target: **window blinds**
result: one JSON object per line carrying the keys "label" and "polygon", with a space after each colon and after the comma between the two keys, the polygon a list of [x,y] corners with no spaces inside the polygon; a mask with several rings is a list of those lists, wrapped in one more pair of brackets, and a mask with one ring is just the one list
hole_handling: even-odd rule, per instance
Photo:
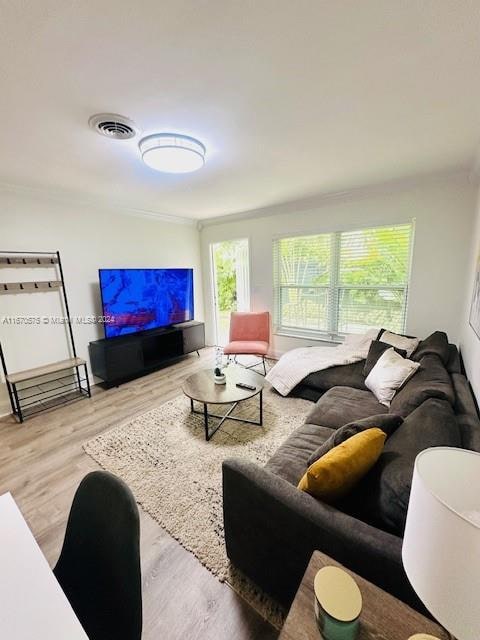
{"label": "window blinds", "polygon": [[404,331],[410,269],[410,261],[413,227],[413,223],[314,235],[274,239],[274,296],[276,329],[281,332],[304,335],[323,336],[332,339],[346,333],[361,333],[372,327],[381,326],[397,332]]}

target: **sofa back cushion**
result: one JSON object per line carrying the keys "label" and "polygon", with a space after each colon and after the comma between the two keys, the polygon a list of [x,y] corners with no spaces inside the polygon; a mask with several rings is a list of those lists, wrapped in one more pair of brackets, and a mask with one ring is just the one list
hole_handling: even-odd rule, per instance
{"label": "sofa back cushion", "polygon": [[406,417],[426,400],[430,398],[436,398],[444,400],[453,405],[455,400],[455,396],[450,376],[442,362],[438,356],[434,354],[428,354],[421,358],[420,363],[420,367],[414,376],[403,385],[397,392],[391,402],[390,408],[390,412]]}
{"label": "sofa back cushion", "polygon": [[412,412],[386,442],[382,453],[377,463],[351,495],[361,506],[359,515],[373,524],[401,536],[404,530],[415,459],[418,454],[426,448],[438,446],[447,446],[458,447],[462,445],[459,429],[453,409],[449,403],[440,399],[432,398],[425,401],[422,405]]}
{"label": "sofa back cushion", "polygon": [[450,374],[455,373],[462,373],[462,368],[459,351],[455,344],[449,343],[449,358],[446,366],[447,370]]}
{"label": "sofa back cushion", "polygon": [[446,367],[450,356],[450,352],[447,334],[440,331],[436,331],[420,342],[417,348],[411,356],[412,360],[419,362],[426,355],[434,354],[438,356],[442,362]]}
{"label": "sofa back cushion", "polygon": [[455,394],[455,403],[454,408],[459,426],[462,440],[462,447],[474,451],[480,452],[480,420],[475,403],[474,397],[467,379],[464,375],[457,373],[453,373],[452,378]]}

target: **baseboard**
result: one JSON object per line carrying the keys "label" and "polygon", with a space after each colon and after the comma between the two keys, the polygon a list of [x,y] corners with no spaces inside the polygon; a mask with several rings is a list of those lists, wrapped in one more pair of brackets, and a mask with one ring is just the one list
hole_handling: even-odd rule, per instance
{"label": "baseboard", "polygon": [[11,413],[11,408],[6,385],[0,382],[0,417],[3,417]]}
{"label": "baseboard", "polygon": [[9,405],[6,405],[0,404],[0,418],[7,416],[11,414],[11,410]]}

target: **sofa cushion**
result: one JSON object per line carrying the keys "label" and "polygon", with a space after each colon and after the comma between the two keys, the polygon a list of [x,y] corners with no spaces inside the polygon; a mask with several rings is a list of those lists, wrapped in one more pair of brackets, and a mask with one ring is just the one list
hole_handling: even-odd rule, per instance
{"label": "sofa cushion", "polygon": [[[367,377],[377,362],[380,356],[388,349],[392,346],[387,343],[379,341],[372,341],[362,372],[365,377]],[[393,347],[395,351],[404,358],[406,357],[406,350]]]}
{"label": "sofa cushion", "polygon": [[459,426],[462,440],[462,447],[475,451],[480,452],[480,419],[476,407],[473,395],[467,378],[461,374],[455,373],[451,375],[455,393],[455,403],[454,408]]}
{"label": "sofa cushion", "polygon": [[318,390],[325,391],[337,386],[345,386],[365,390],[366,388],[364,383],[365,377],[363,374],[364,360],[355,363],[341,366],[336,366],[309,374],[302,382],[302,384]]}
{"label": "sofa cushion", "polygon": [[308,464],[311,465],[330,450],[343,442],[352,436],[364,430],[376,427],[379,428],[386,434],[387,438],[402,424],[403,418],[394,414],[384,413],[357,420],[347,424],[332,432],[330,436],[325,442],[315,449],[308,459]]}
{"label": "sofa cushion", "polygon": [[445,400],[453,405],[455,398],[452,384],[450,376],[438,356],[434,354],[430,354],[423,357],[420,362],[420,368],[412,378],[397,392],[392,401],[390,407],[390,411],[405,417],[429,398],[437,398]]}
{"label": "sofa cushion", "polygon": [[412,412],[386,442],[384,449],[376,465],[353,492],[352,498],[356,500],[363,518],[398,535],[403,535],[410,492],[415,458],[420,452],[429,447],[442,446],[460,447],[461,443],[459,428],[451,405],[443,400],[432,398],[427,400],[419,407]]}
{"label": "sofa cushion", "polygon": [[445,366],[446,366],[449,360],[450,352],[447,334],[440,331],[436,331],[424,340],[420,341],[419,345],[412,355],[411,359],[418,362],[426,355],[433,354],[437,355]]}
{"label": "sofa cushion", "polygon": [[379,403],[371,392],[342,386],[338,386],[324,393],[307,416],[306,422],[336,429],[347,423],[381,413],[385,413],[385,407]]}
{"label": "sofa cushion", "polygon": [[296,486],[308,467],[308,461],[309,457],[314,450],[328,439],[332,433],[331,429],[314,424],[305,423],[295,430],[282,444],[276,451],[266,464],[265,468],[271,472],[281,477],[288,482]]}

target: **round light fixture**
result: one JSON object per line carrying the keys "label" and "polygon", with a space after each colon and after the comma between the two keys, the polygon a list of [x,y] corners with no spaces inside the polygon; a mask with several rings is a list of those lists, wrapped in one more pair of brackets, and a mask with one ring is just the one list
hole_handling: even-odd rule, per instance
{"label": "round light fixture", "polygon": [[146,137],[140,140],[139,146],[143,161],[150,167],[158,171],[168,173],[187,173],[195,171],[203,167],[205,162],[206,148],[201,142],[194,138],[185,135],[169,133],[158,133]]}

